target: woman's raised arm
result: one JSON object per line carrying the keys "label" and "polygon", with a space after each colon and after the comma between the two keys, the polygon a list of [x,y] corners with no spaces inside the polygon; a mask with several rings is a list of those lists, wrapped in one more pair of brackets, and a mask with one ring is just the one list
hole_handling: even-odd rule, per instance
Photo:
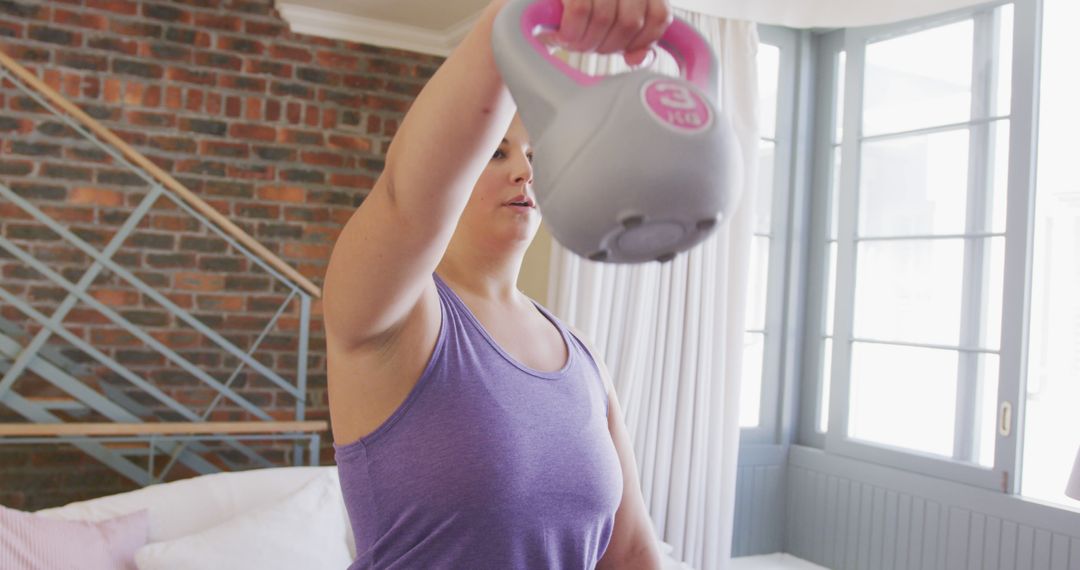
{"label": "woman's raised arm", "polygon": [[[324,319],[329,341],[347,350],[380,338],[402,323],[416,305],[446,249],[472,189],[510,124],[515,108],[494,61],[491,44],[492,22],[507,0],[494,0],[485,10],[475,26],[432,77],[408,111],[388,151],[384,172],[341,232],[331,256],[324,287]],[[566,0],[561,30],[562,39],[570,48],[608,53],[626,51],[628,60],[638,60],[666,29],[671,16],[666,0]]]}

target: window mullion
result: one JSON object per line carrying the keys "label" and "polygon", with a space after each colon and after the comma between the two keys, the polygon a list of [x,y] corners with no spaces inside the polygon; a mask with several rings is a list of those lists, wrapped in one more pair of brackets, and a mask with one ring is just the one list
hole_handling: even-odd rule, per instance
{"label": "window mullion", "polygon": [[846,66],[844,91],[843,134],[840,182],[837,198],[839,202],[836,291],[834,313],[834,334],[830,401],[829,432],[826,439],[828,449],[849,436],[849,405],[851,382],[851,341],[853,330],[855,288],[856,240],[858,217],[858,200],[864,82],[864,67],[866,44],[865,35],[849,29],[845,34]]}
{"label": "window mullion", "polygon": [[1014,411],[1007,432],[999,432],[995,448],[995,470],[1003,471],[1002,491],[1019,495],[1025,403],[1023,392],[1027,371],[1028,338],[1030,321],[1031,277],[1036,165],[1038,102],[1041,37],[1042,2],[1038,0],[1015,0],[1011,111],[1008,186],[1001,337],[1001,356],[999,366],[999,406],[1009,401]]}
{"label": "window mullion", "polygon": [[[979,429],[980,375],[981,354],[964,351],[958,355],[958,360],[953,457],[960,461],[976,464],[980,434]],[[988,239],[969,237],[965,239],[959,341],[960,346],[980,346],[984,316],[984,309],[988,295],[986,284],[988,277]],[[992,148],[991,123],[972,124],[969,131],[969,163],[967,185],[966,233],[973,234],[986,231],[990,220],[990,187],[993,152]],[[989,10],[974,16],[971,117],[973,121],[989,115],[994,107],[996,64],[994,60],[997,41],[997,10]]]}

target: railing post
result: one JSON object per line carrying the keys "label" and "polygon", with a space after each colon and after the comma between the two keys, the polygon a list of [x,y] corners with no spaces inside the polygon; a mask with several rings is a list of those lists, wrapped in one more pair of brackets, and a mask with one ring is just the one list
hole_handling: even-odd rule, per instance
{"label": "railing post", "polygon": [[[297,399],[296,406],[295,421],[301,421],[305,420],[305,414],[307,395],[306,389],[307,375],[310,313],[311,305],[311,296],[305,293],[300,296],[301,303],[297,357],[297,387],[300,395]],[[294,446],[293,465],[302,465],[302,449],[298,440]],[[312,461],[317,461],[317,453]]]}

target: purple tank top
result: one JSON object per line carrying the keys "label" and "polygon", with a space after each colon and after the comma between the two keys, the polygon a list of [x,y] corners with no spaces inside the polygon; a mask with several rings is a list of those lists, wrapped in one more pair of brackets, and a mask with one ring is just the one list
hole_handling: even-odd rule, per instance
{"label": "purple tank top", "polygon": [[622,492],[621,467],[607,427],[607,398],[599,372],[586,347],[541,305],[533,303],[560,331],[570,356],[561,371],[536,371],[515,360],[493,340],[459,297],[435,274],[443,319],[434,351],[417,384],[398,409],[375,432],[347,445],[334,446],[342,490],[356,540],[357,558],[349,569],[583,569],[595,567],[607,548]]}

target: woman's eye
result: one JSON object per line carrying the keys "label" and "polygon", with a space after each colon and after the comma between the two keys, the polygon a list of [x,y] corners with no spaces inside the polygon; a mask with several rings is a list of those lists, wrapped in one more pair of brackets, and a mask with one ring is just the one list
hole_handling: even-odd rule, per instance
{"label": "woman's eye", "polygon": [[505,158],[505,154],[501,149],[497,149],[494,154],[492,158],[494,159],[498,159]]}
{"label": "woman's eye", "polygon": [[531,153],[530,152],[527,156],[528,161],[531,163],[532,163],[534,159],[534,155]]}

